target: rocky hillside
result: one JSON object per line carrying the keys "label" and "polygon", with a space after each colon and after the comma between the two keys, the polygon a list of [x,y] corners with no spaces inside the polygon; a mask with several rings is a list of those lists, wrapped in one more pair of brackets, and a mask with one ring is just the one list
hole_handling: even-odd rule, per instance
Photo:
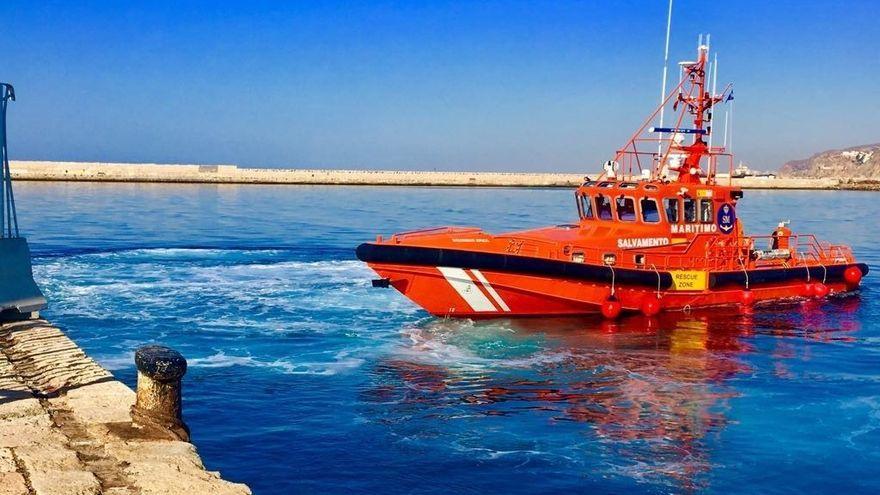
{"label": "rocky hillside", "polygon": [[784,177],[810,177],[848,179],[880,179],[880,143],[876,144],[857,146],[841,150],[832,150],[818,153],[807,159],[791,161],[785,164],[780,170],[780,175]]}

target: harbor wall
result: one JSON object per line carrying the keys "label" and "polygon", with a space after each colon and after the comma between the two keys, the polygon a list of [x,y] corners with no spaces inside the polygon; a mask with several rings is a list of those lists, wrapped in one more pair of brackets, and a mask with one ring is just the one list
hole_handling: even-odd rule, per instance
{"label": "harbor wall", "polygon": [[[575,187],[583,182],[584,174],[560,173],[413,171],[306,169],[272,169],[240,168],[235,165],[138,164],[84,162],[10,161],[12,179],[24,181],[170,182],[175,183],[289,184],[343,185],[434,186],[520,187]],[[846,183],[837,179],[783,178],[749,178],[734,179],[734,185],[752,189],[835,189],[846,188]]]}
{"label": "harbor wall", "polygon": [[246,485],[224,481],[218,473],[208,471],[191,443],[152,434],[132,422],[132,407],[135,403],[135,393],[89,357],[61,331],[45,320],[35,319],[0,325],[0,493],[14,495],[120,495],[127,494],[176,495],[188,493],[210,495],[248,495],[252,493]]}

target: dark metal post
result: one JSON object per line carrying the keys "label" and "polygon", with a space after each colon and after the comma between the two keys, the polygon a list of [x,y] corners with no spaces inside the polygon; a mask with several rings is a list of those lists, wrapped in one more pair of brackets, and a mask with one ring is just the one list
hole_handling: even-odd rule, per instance
{"label": "dark metal post", "polygon": [[0,238],[6,237],[6,193],[7,189],[6,182],[7,178],[6,174],[7,152],[6,125],[6,112],[9,99],[15,101],[14,90],[11,85],[4,83],[0,83],[0,187],[2,187],[2,191],[0,191]]}
{"label": "dark metal post", "polygon": [[135,426],[147,429],[157,436],[170,436],[185,441],[189,441],[189,430],[182,418],[181,380],[186,371],[187,365],[185,358],[178,352],[170,348],[156,345],[149,345],[138,349],[135,354],[135,361],[138,372],[136,404],[132,407],[132,420]]}
{"label": "dark metal post", "polygon": [[3,196],[2,206],[0,204],[0,215],[3,219],[2,221],[5,225],[4,234],[0,234],[0,236],[5,235],[10,238],[15,237],[19,237],[19,233],[14,198],[11,181],[11,175],[8,157],[6,122],[6,112],[9,99],[15,102],[15,94],[13,86],[7,83],[0,83],[2,86],[2,93],[0,93],[0,146],[0,153],[2,157],[0,176],[2,180]]}

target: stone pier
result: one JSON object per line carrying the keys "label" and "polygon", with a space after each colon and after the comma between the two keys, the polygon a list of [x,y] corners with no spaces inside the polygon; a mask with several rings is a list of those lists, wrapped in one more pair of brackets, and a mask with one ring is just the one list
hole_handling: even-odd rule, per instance
{"label": "stone pier", "polygon": [[135,393],[90,358],[70,339],[46,321],[37,320],[0,324],[0,495],[154,495],[167,494],[242,495],[251,493],[247,486],[223,480],[218,473],[207,471],[192,444],[153,435],[132,425],[131,409],[135,402]]}
{"label": "stone pier", "polygon": [[[235,165],[137,164],[81,162],[10,161],[10,172],[15,181],[77,181],[110,182],[186,183],[269,184],[354,185],[513,187],[576,187],[584,181],[584,175],[575,173],[483,172],[304,169],[280,169],[240,168]],[[853,183],[832,178],[815,179],[805,178],[766,178],[751,177],[733,180],[734,185],[750,189],[838,189],[859,188]],[[719,182],[727,180],[719,177]]]}

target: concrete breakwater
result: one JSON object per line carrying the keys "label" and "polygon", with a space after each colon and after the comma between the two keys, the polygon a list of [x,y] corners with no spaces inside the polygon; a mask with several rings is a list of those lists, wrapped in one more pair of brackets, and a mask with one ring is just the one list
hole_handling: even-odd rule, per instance
{"label": "concrete breakwater", "polygon": [[[11,176],[16,180],[53,181],[150,182],[194,183],[351,185],[515,187],[575,187],[584,181],[584,174],[558,173],[408,171],[305,169],[270,169],[240,168],[234,165],[125,164],[117,163],[26,161],[10,161]],[[734,178],[734,184],[750,189],[834,189],[849,188],[846,182],[837,179],[781,178]]]}
{"label": "concrete breakwater", "polygon": [[40,319],[0,324],[0,494],[19,495],[84,495],[161,494],[174,495],[188,493],[227,495],[245,495],[251,493],[247,486],[223,480],[218,473],[206,470],[192,444],[143,430],[132,421],[132,407],[135,403],[135,393],[86,355],[75,343],[46,321]]}

